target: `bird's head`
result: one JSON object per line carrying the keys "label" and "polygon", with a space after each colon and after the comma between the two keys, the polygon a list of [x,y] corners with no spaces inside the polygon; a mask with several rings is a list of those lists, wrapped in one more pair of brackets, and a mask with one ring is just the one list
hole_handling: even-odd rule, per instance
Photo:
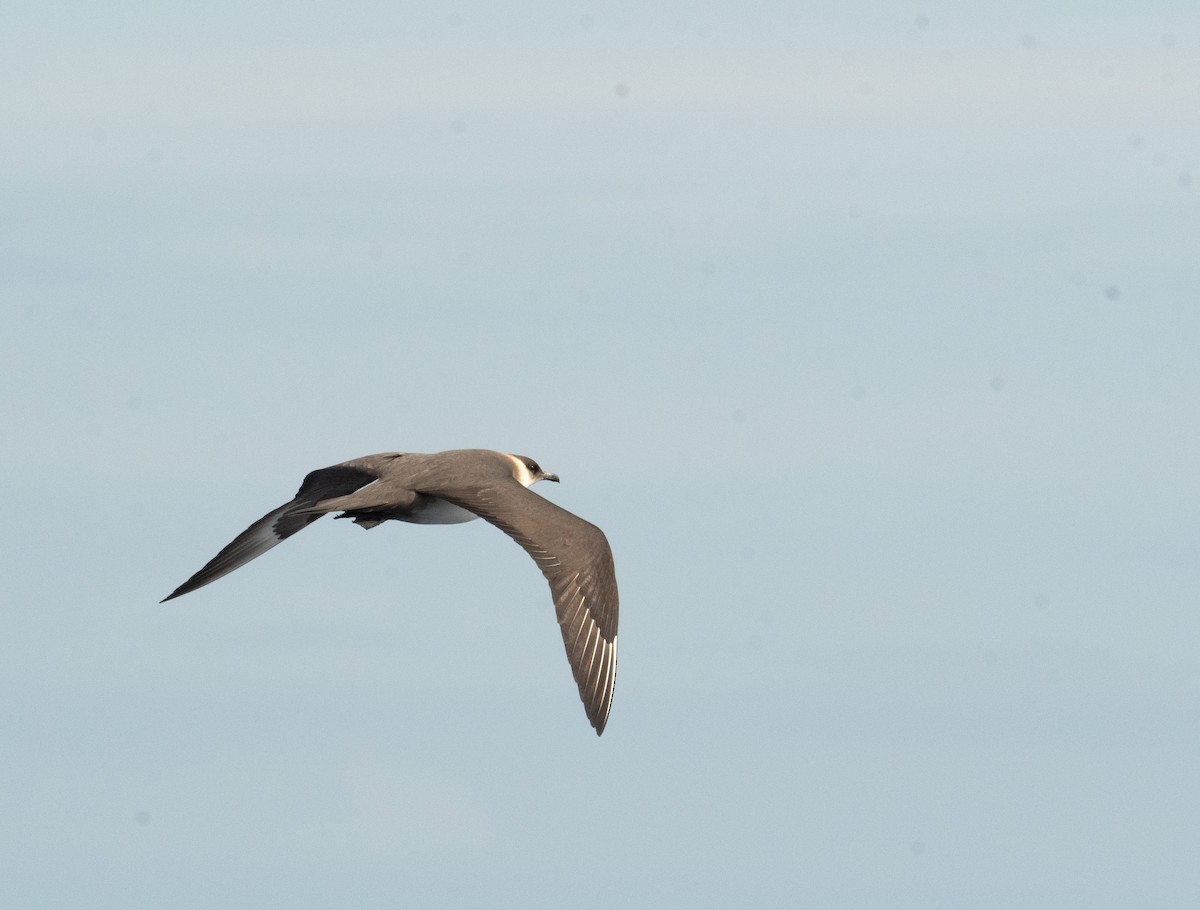
{"label": "bird's head", "polygon": [[540,480],[546,480],[559,483],[560,479],[556,474],[546,472],[539,466],[537,462],[527,456],[519,455],[510,455],[514,463],[513,477],[528,488]]}

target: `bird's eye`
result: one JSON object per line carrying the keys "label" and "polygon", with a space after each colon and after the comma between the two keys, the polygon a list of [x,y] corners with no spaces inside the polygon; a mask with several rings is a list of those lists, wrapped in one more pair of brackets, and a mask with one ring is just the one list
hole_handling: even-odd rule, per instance
{"label": "bird's eye", "polygon": [[531,461],[528,465],[529,470],[534,474],[541,473],[541,470],[537,463]]}

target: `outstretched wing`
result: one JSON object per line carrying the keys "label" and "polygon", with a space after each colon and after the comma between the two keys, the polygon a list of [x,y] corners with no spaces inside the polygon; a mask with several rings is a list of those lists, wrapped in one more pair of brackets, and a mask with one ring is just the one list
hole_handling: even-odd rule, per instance
{"label": "outstretched wing", "polygon": [[294,499],[264,516],[239,535],[202,568],[161,602],[166,602],[212,582],[242,566],[321,517],[326,511],[313,511],[312,507],[320,501],[351,493],[376,480],[378,475],[361,467],[338,465],[313,471],[306,476]]}
{"label": "outstretched wing", "polygon": [[600,736],[605,727],[611,706],[617,660],[616,645],[619,611],[617,586],[611,549],[602,530],[511,480],[468,490],[437,491],[437,495],[473,512],[504,531],[527,551],[549,582],[566,651],[588,719]]}

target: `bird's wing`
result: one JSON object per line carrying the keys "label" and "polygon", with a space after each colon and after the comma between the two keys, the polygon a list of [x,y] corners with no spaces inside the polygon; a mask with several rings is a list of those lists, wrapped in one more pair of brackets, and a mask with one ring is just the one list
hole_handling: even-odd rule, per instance
{"label": "bird's wing", "polygon": [[515,480],[505,480],[465,490],[425,490],[468,510],[503,530],[528,552],[549,582],[569,662],[589,720],[600,736],[608,719],[615,680],[618,621],[618,593],[611,549],[602,530],[525,488]]}
{"label": "bird's wing", "polygon": [[363,466],[336,465],[311,472],[305,478],[294,499],[264,516],[239,535],[202,568],[166,598],[164,602],[195,590],[235,570],[321,517],[326,511],[314,511],[312,507],[321,501],[353,492],[377,479],[378,473]]}

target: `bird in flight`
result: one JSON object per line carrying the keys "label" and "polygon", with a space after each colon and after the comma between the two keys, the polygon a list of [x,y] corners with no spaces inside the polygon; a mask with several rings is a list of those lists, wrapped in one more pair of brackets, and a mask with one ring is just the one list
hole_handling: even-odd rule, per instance
{"label": "bird in flight", "polygon": [[612,552],[603,531],[528,489],[539,480],[560,481],[557,475],[545,472],[531,457],[470,448],[430,454],[382,453],[355,459],[308,473],[294,498],[252,524],[162,602],[187,594],[237,569],[329,512],[369,529],[390,519],[420,524],[454,524],[482,518],[510,535],[534,560],[549,583],[569,661],[588,719],[600,736],[609,716],[615,679],[618,595]]}

